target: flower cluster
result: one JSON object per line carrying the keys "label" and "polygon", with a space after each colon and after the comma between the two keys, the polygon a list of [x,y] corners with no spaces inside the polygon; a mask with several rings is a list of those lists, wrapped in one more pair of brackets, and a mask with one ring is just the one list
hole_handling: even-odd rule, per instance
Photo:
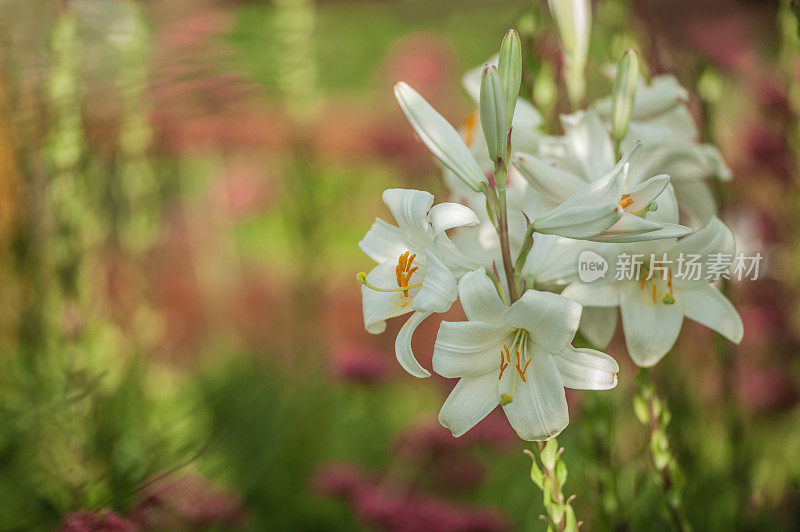
{"label": "flower cluster", "polygon": [[561,118],[562,136],[541,133],[542,118],[531,103],[518,97],[522,70],[520,37],[511,29],[504,38],[499,55],[464,77],[464,86],[477,107],[460,133],[403,81],[394,86],[397,100],[416,133],[441,164],[454,201],[435,204],[432,194],[416,190],[389,189],[382,196],[397,225],[377,219],[359,246],[378,265],[368,273],[359,273],[365,326],[370,333],[382,333],[387,319],[411,313],[396,339],[396,356],[402,367],[417,378],[431,375],[414,357],[410,341],[415,328],[432,313],[446,312],[458,299],[468,321],[441,323],[434,348],[432,370],[445,377],[460,379],[440,410],[439,421],[456,436],[463,435],[500,404],[517,434],[525,440],[546,440],[560,433],[569,422],[564,389],[607,390],[617,386],[618,363],[605,352],[571,345],[578,330],[597,348],[606,348],[617,326],[617,306],[620,310],[628,351],[634,362],[643,368],[656,364],[676,342],[684,315],[739,343],[743,324],[730,302],[707,281],[675,279],[667,267],[663,276],[644,279],[602,279],[588,284],[577,279],[578,255],[587,249],[605,257],[624,253],[661,256],[733,254],[733,234],[718,218],[709,179],[729,180],[730,173],[715,147],[698,143],[698,132],[686,105],[687,93],[672,76],[658,76],[647,82],[640,78],[636,53],[629,50],[618,64],[612,96]]}

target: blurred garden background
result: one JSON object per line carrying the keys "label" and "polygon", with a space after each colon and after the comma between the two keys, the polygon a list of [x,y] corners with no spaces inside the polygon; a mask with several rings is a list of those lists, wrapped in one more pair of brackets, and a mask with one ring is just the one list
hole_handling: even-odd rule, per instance
{"label": "blurred garden background", "polygon": [[[375,337],[364,332],[356,273],[372,266],[356,245],[376,216],[387,216],[379,197],[387,187],[421,188],[445,196],[440,171],[407,123],[392,95],[397,80],[409,82],[454,124],[463,123],[471,110],[460,77],[494,53],[507,28],[519,28],[526,65],[525,91],[551,123],[565,107],[557,37],[546,4],[537,0],[270,0],[0,0],[0,530],[329,530],[458,531],[543,530],[541,493],[531,481],[525,447],[496,411],[466,436],[455,440],[435,417],[453,382],[434,375],[435,386],[406,375],[394,360],[393,341],[401,323],[389,322],[389,333]],[[727,287],[745,322],[745,338],[739,347],[688,321],[679,342],[653,375],[673,414],[668,432],[683,469],[685,513],[698,530],[797,530],[800,526],[800,267],[800,195],[797,170],[800,153],[800,50],[797,23],[788,2],[757,0],[596,0],[589,63],[589,99],[608,92],[611,83],[601,72],[628,48],[637,48],[649,74],[674,73],[686,88],[704,141],[718,143],[735,177],[720,195],[722,217],[736,232],[738,251],[765,255],[759,279]],[[576,494],[575,509],[586,530],[669,530],[648,464],[648,435],[632,412],[635,370],[619,337],[608,350],[622,366],[617,390],[569,395],[572,423],[559,438],[570,470],[565,492]],[[419,327],[414,350],[427,368],[440,315]]]}

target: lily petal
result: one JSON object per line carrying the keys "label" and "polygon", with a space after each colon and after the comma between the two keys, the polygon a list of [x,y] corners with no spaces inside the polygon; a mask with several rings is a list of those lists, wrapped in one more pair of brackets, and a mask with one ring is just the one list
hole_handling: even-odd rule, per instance
{"label": "lily petal", "polygon": [[412,245],[419,249],[423,248],[433,237],[427,215],[433,204],[434,198],[432,194],[424,191],[404,189],[389,189],[383,192],[383,200],[396,220],[401,234],[405,235]]}
{"label": "lily petal", "polygon": [[711,219],[715,216],[718,210],[716,200],[712,191],[709,185],[701,180],[696,182],[687,182],[675,187],[675,192],[680,203],[696,223],[702,226],[707,225]]}
{"label": "lily petal", "polygon": [[475,191],[481,191],[481,183],[486,180],[483,172],[458,133],[438,112],[413,89],[404,82],[395,84],[395,95],[404,113],[419,137],[439,161]]}
{"label": "lily petal", "polygon": [[426,253],[425,276],[420,289],[414,298],[412,305],[412,309],[439,313],[446,312],[452,305],[458,295],[458,286],[455,278],[448,268],[429,248]]}
{"label": "lily petal", "polygon": [[579,111],[570,115],[562,115],[561,120],[571,157],[579,164],[585,177],[590,181],[598,180],[614,167],[614,151],[609,132],[603,124],[597,112],[589,111]]}
{"label": "lily petal", "polygon": [[399,363],[407,372],[416,377],[423,378],[430,376],[430,372],[421,366],[414,356],[411,343],[413,334],[420,323],[430,316],[430,312],[415,311],[406,322],[398,333],[395,343],[396,356]]}
{"label": "lily petal", "polygon": [[710,284],[702,283],[681,283],[681,287],[676,287],[676,301],[682,306],[684,314],[689,318],[716,331],[738,345],[743,337],[744,330],[741,318],[732,303],[717,289]]}
{"label": "lily petal", "polygon": [[686,255],[697,254],[703,256],[707,256],[714,253],[733,254],[735,250],[735,243],[732,231],[722,222],[718,218],[714,217],[706,226],[680,240],[673,249],[674,254],[678,254],[682,253]]}
{"label": "lily petal", "polygon": [[561,295],[574,301],[584,306],[595,307],[615,307],[619,305],[620,298],[619,295],[620,284],[609,282],[598,281],[590,283],[576,282],[568,286],[562,291]]}
{"label": "lily petal", "polygon": [[386,261],[396,261],[401,254],[408,250],[408,244],[404,242],[402,236],[398,227],[392,225],[377,217],[375,221],[365,236],[358,244],[361,250],[376,262],[380,263]]}
{"label": "lily petal", "polygon": [[470,208],[458,203],[446,202],[432,206],[428,215],[428,217],[435,235],[453,228],[478,225],[480,221],[476,215]]}
{"label": "lily petal", "polygon": [[558,203],[562,202],[579,191],[586,186],[587,182],[583,179],[568,171],[557,168],[540,160],[535,156],[523,153],[515,153],[512,160],[514,165],[528,182],[538,191],[544,194],[550,199]]}
{"label": "lily petal", "polygon": [[[547,440],[559,434],[569,424],[569,416],[564,389],[560,375],[551,354],[538,347],[531,355],[531,366],[527,372],[528,377],[527,382],[518,381],[512,402],[503,406],[506,416],[520,438],[529,441]],[[506,378],[512,378],[513,373],[508,373]]]}
{"label": "lily petal", "polygon": [[607,347],[616,331],[618,322],[618,312],[616,308],[588,306],[584,306],[581,319],[579,330],[584,337],[594,346],[603,349]]}
{"label": "lily petal", "polygon": [[569,346],[561,352],[553,355],[554,360],[560,374],[564,387],[573,389],[590,390],[606,390],[614,388],[617,384],[619,368],[618,364],[610,355],[593,349],[583,348],[575,348]]}
{"label": "lily petal", "polygon": [[565,297],[553,293],[534,290],[528,290],[508,309],[503,320],[512,327],[526,329],[531,335],[532,341],[552,352],[559,352],[572,341],[579,326],[581,311],[581,305]]}
{"label": "lily petal", "polygon": [[586,239],[597,242],[622,243],[677,238],[691,233],[691,228],[677,224],[671,224],[658,222],[631,214],[625,213],[616,224],[603,233]]}
{"label": "lily petal", "polygon": [[629,199],[633,202],[625,210],[629,212],[637,212],[647,207],[649,203],[657,198],[670,183],[670,176],[662,174],[652,177],[641,183],[632,187],[628,191]]}
{"label": "lily petal", "polygon": [[493,283],[487,276],[486,270],[482,268],[465,274],[459,283],[459,294],[461,305],[469,321],[475,321],[498,324],[502,323],[502,316],[508,307],[502,301]]}
{"label": "lily petal", "polygon": [[506,326],[481,322],[467,321],[465,322],[442,322],[439,329],[434,347],[433,360],[433,368],[436,373],[448,378],[480,375],[488,373],[496,374],[499,369],[499,352],[503,345],[510,345],[513,340],[512,329]]}
{"label": "lily petal", "polygon": [[467,377],[460,379],[447,398],[440,411],[438,418],[441,425],[449,429],[454,437],[459,437],[468,431],[484,418],[498,405],[497,380],[495,376],[490,374],[473,377]]}
{"label": "lily petal", "polygon": [[627,348],[632,359],[639,367],[650,367],[656,364],[672,347],[677,339],[683,320],[683,314],[679,305],[666,305],[657,299],[653,304],[650,294],[636,283],[625,283],[621,295],[621,313]]}
{"label": "lily petal", "polygon": [[[361,286],[363,313],[365,328],[370,334],[378,334],[383,332],[387,326],[384,320],[411,312],[413,298],[420,289],[416,288],[409,290],[409,297],[404,296],[402,292],[380,292]],[[372,285],[384,288],[393,288],[397,286],[395,271],[395,263],[386,261],[378,265],[368,273],[367,279]]]}
{"label": "lily petal", "polygon": [[534,220],[533,224],[536,231],[545,234],[551,234],[576,239],[588,239],[599,235],[617,223],[623,215],[623,211],[615,204],[606,204],[598,206],[577,206],[564,209],[558,207],[552,211]]}

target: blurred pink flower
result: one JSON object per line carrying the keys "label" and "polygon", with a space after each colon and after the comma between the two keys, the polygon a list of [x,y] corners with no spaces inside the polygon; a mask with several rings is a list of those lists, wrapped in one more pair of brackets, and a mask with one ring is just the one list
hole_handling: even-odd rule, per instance
{"label": "blurred pink flower", "polygon": [[414,532],[422,530],[429,532],[489,532],[509,530],[508,520],[496,509],[485,507],[466,507],[417,491],[411,486],[395,481],[391,478],[370,474],[358,466],[345,463],[325,465],[313,475],[311,483],[313,490],[318,494],[341,498],[350,505],[357,519],[372,528],[393,532]]}
{"label": "blurred pink flower", "polygon": [[369,478],[363,469],[353,464],[345,463],[332,463],[324,466],[319,469],[312,475],[311,482],[312,491],[321,495],[348,498],[354,495],[356,490],[369,482]]}
{"label": "blurred pink flower", "polygon": [[739,366],[737,379],[738,393],[741,402],[748,410],[763,413],[782,411],[793,408],[798,402],[800,395],[797,384],[791,373],[779,368],[759,368],[744,364]]}
{"label": "blurred pink flower", "polygon": [[137,524],[121,516],[110,509],[103,509],[98,511],[88,510],[79,510],[66,515],[62,520],[62,526],[59,530],[62,532],[136,532],[140,529]]}
{"label": "blurred pink flower", "polygon": [[332,359],[333,371],[336,377],[344,381],[356,382],[366,384],[374,384],[386,381],[393,371],[394,365],[394,358],[391,353],[382,353],[363,345],[347,345],[332,353]]}
{"label": "blurred pink flower", "polygon": [[145,528],[163,530],[173,529],[188,525],[201,528],[218,527],[232,528],[242,526],[246,519],[246,513],[242,503],[234,493],[217,487],[201,476],[194,474],[157,478],[145,484],[142,490],[142,495],[131,511],[131,518]]}
{"label": "blurred pink flower", "polygon": [[434,532],[489,532],[509,530],[508,520],[496,510],[483,507],[473,507],[469,508],[393,486],[381,484],[367,489],[358,490],[352,503],[356,516],[366,524],[375,528],[392,532],[415,532],[419,531]]}

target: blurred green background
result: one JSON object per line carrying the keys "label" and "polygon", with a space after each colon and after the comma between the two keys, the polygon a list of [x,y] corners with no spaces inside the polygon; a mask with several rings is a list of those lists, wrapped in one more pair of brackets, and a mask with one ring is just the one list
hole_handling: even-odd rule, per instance
{"label": "blurred green background", "polygon": [[[437,169],[394,103],[391,86],[399,79],[414,85],[453,123],[463,123],[470,110],[459,77],[495,52],[507,27],[518,27],[524,38],[528,84],[553,133],[564,106],[558,43],[546,6],[542,1],[468,1],[0,0],[0,530],[428,530],[543,530],[541,494],[529,479],[530,461],[502,416],[491,416],[458,441],[436,423],[437,410],[453,383],[438,377],[421,382],[403,373],[393,359],[394,322],[377,338],[363,332],[359,291],[352,275],[370,265],[356,244],[382,209],[380,194],[387,187],[421,188],[446,195]],[[739,250],[767,256],[761,280],[728,287],[746,325],[742,346],[730,346],[700,327],[686,327],[678,344],[654,375],[673,412],[669,433],[685,474],[684,506],[697,530],[793,530],[800,527],[800,416],[798,382],[800,255],[797,177],[800,93],[797,23],[785,1],[597,0],[588,74],[590,100],[610,90],[602,69],[633,45],[651,73],[673,72],[687,88],[705,141],[719,144],[736,178],[723,192],[722,216],[737,234]],[[613,392],[569,395],[572,423],[560,437],[570,474],[565,491],[577,494],[575,509],[588,530],[669,530],[648,465],[647,434],[632,414],[634,370],[618,337],[609,349],[621,362],[620,386]],[[416,333],[415,350],[428,367],[438,321],[431,318]]]}

